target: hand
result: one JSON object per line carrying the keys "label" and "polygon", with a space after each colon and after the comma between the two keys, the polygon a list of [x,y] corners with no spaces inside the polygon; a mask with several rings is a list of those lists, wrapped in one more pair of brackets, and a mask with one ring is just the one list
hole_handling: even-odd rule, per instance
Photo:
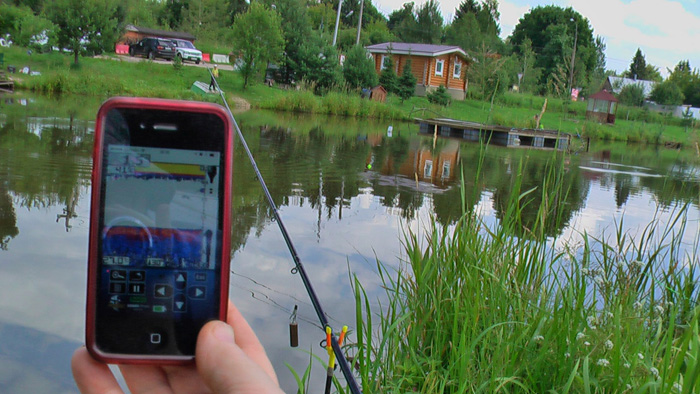
{"label": "hand", "polygon": [[[187,366],[157,366],[121,365],[120,369],[132,394],[151,393],[205,393],[228,394],[255,393],[282,393],[273,368],[262,346],[253,331],[233,303],[229,303],[228,316],[228,324],[218,321],[209,322],[200,331],[196,346],[195,365]],[[107,365],[94,360],[84,346],[75,351],[72,360],[72,371],[79,390],[85,394],[116,394],[122,391]]]}

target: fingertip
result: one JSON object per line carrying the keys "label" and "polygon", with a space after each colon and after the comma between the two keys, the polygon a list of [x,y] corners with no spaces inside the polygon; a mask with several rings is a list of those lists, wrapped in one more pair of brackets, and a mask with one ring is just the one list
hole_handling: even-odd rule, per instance
{"label": "fingertip", "polygon": [[71,358],[71,368],[75,382],[81,393],[122,393],[121,388],[107,365],[94,360],[85,346],[82,346],[75,350]]}

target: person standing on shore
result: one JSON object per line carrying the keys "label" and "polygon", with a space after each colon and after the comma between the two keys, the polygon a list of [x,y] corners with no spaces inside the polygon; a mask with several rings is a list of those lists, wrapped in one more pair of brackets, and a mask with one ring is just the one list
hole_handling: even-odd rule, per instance
{"label": "person standing on shore", "polygon": [[210,91],[215,90],[216,90],[216,85],[215,80],[218,79],[219,75],[219,71],[217,65],[214,65],[214,67],[212,71],[212,77],[210,82],[209,89]]}

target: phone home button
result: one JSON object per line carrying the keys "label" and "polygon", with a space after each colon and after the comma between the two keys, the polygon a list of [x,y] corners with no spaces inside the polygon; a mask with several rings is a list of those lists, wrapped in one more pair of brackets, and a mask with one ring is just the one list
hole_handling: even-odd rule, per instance
{"label": "phone home button", "polygon": [[150,333],[150,343],[156,345],[160,345],[162,340],[162,337],[160,333]]}

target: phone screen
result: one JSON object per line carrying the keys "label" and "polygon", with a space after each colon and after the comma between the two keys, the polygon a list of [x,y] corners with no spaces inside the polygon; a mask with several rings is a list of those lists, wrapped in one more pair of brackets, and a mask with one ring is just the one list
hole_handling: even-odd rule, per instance
{"label": "phone screen", "polygon": [[166,111],[115,109],[106,119],[104,144],[102,148],[101,201],[97,254],[95,320],[95,343],[100,352],[127,355],[193,356],[198,332],[207,321],[218,318],[220,313],[222,242],[222,204],[224,185],[223,137],[211,128],[223,127],[219,118],[200,114],[170,113]]}

